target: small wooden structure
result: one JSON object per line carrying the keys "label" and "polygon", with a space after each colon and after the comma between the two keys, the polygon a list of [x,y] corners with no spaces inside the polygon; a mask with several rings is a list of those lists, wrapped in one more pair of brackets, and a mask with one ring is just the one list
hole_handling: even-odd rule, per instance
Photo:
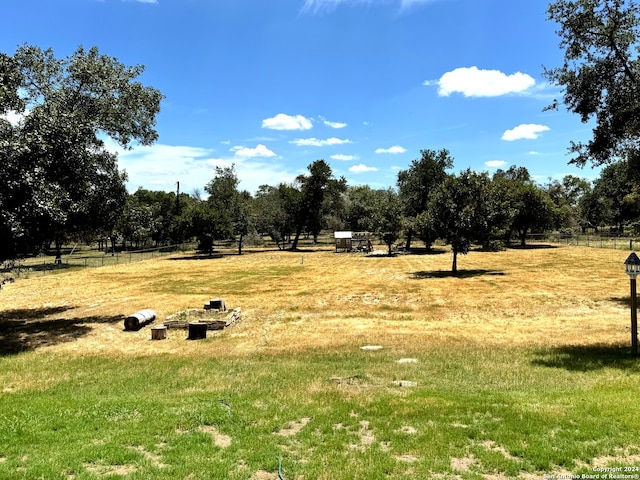
{"label": "small wooden structure", "polygon": [[179,312],[166,318],[164,325],[168,328],[189,328],[190,323],[194,322],[199,323],[205,323],[207,330],[222,330],[233,325],[241,319],[241,308],[235,308],[227,313],[222,311],[210,310],[191,309]]}
{"label": "small wooden structure", "polygon": [[188,327],[188,340],[206,339],[207,331],[208,326],[206,322],[189,322]]}
{"label": "small wooden structure", "polygon": [[124,322],[124,326],[125,330],[130,331],[136,331],[148,324],[154,321],[156,317],[155,311],[150,309],[146,309],[137,312],[125,318]]}
{"label": "small wooden structure", "polygon": [[372,244],[371,242],[372,234],[369,232],[334,231],[334,237],[336,245],[336,253],[340,250],[347,252],[358,251],[367,253],[372,250]]}
{"label": "small wooden structure", "polygon": [[167,338],[167,327],[164,325],[159,325],[151,328],[151,339],[154,340],[163,340]]}
{"label": "small wooden structure", "polygon": [[348,231],[335,231],[334,236],[336,247],[336,253],[339,250],[347,251],[351,251],[352,245],[352,232]]}
{"label": "small wooden structure", "polygon": [[204,305],[204,309],[207,310],[211,310],[226,311],[226,307],[225,304],[224,299],[220,298],[215,298],[217,299],[211,299],[208,303]]}

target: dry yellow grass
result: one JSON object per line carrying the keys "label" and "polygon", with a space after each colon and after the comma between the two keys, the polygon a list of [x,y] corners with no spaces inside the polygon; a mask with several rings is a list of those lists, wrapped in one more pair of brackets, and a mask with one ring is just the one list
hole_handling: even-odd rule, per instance
{"label": "dry yellow grass", "polygon": [[[156,259],[134,264],[97,268],[19,280],[1,290],[0,320],[15,322],[22,320],[38,324],[22,337],[17,329],[13,338],[38,351],[68,355],[149,355],[165,353],[175,355],[246,355],[255,351],[283,353],[313,348],[331,349],[346,345],[376,343],[408,350],[452,343],[496,345],[542,345],[623,344],[629,342],[628,280],[623,265],[627,252],[581,247],[560,247],[556,248],[514,249],[496,253],[474,252],[459,258],[460,277],[450,276],[451,253],[369,258],[358,254],[337,254],[330,250],[295,252],[264,251],[215,259]],[[124,332],[121,318],[142,308],[154,308],[160,324],[166,316],[185,308],[200,307],[213,297],[223,297],[228,307],[242,307],[244,320],[220,334],[219,342],[186,342],[184,330],[170,330],[167,341],[150,341],[149,326],[137,332]]]}

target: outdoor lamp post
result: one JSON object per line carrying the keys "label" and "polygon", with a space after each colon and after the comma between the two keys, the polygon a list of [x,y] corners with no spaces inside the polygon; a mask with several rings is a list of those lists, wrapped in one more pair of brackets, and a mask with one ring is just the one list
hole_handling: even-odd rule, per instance
{"label": "outdoor lamp post", "polygon": [[633,251],[624,262],[626,274],[628,274],[630,278],[631,313],[631,337],[632,355],[637,356],[638,354],[638,338],[637,315],[636,284],[636,278],[640,272],[640,258]]}

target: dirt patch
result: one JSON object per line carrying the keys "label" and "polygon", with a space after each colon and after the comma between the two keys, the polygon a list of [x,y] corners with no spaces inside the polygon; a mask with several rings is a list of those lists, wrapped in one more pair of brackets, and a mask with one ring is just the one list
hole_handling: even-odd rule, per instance
{"label": "dirt patch", "polygon": [[377,345],[367,345],[360,347],[361,350],[368,351],[375,351],[382,350],[383,348],[383,346]]}
{"label": "dirt patch", "polygon": [[501,453],[506,459],[513,460],[518,460],[518,457],[514,456],[503,447],[490,440],[488,440],[483,442],[479,443],[480,446],[488,450],[489,450]]}
{"label": "dirt patch", "polygon": [[634,446],[616,449],[615,455],[607,456],[597,457],[592,460],[592,467],[607,467],[614,463],[616,464],[631,465],[636,463],[640,463],[640,447]]}
{"label": "dirt patch", "polygon": [[403,426],[397,431],[399,432],[412,435],[417,433],[417,431],[414,427],[410,426]]}
{"label": "dirt patch", "polygon": [[465,472],[470,470],[471,466],[476,465],[478,461],[474,455],[467,455],[469,456],[458,458],[451,458],[450,460],[451,468],[454,470],[461,471]]}
{"label": "dirt patch", "polygon": [[311,420],[311,418],[305,417],[297,422],[293,421],[289,423],[289,428],[279,430],[276,434],[283,436],[293,436],[300,432]]}
{"label": "dirt patch", "polygon": [[399,455],[395,456],[396,460],[400,461],[401,462],[411,463],[415,462],[419,460],[416,456],[408,454],[402,454],[404,455]]}
{"label": "dirt patch", "polygon": [[392,385],[399,387],[413,387],[417,386],[417,382],[408,380],[398,380],[392,382]]}
{"label": "dirt patch", "polygon": [[161,457],[153,453],[148,451],[142,446],[129,447],[137,452],[141,454],[155,467],[160,468],[164,468],[168,465],[161,463]]}
{"label": "dirt patch", "polygon": [[197,429],[204,433],[211,435],[213,440],[214,445],[221,448],[226,448],[230,446],[232,441],[231,437],[220,433],[215,426],[206,425],[205,426],[201,426]]}
{"label": "dirt patch", "polygon": [[362,451],[368,446],[374,443],[376,439],[373,431],[369,428],[370,422],[365,420],[359,421],[360,427],[358,433],[360,440],[360,444],[351,444],[349,448]]}
{"label": "dirt patch", "polygon": [[271,473],[263,470],[259,470],[254,473],[250,478],[250,480],[278,480],[279,478],[278,474],[276,473]]}
{"label": "dirt patch", "polygon": [[403,364],[409,364],[418,363],[418,360],[414,358],[402,358],[398,360],[397,359],[396,363]]}
{"label": "dirt patch", "polygon": [[89,472],[99,476],[125,476],[135,472],[136,471],[136,467],[132,465],[107,465],[91,463],[86,463],[82,465]]}

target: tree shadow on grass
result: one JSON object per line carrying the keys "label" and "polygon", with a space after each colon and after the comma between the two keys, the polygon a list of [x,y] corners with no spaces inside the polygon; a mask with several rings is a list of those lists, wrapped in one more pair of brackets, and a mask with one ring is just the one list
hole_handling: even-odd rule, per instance
{"label": "tree shadow on grass", "polygon": [[558,248],[558,247],[554,245],[544,244],[527,244],[523,246],[521,245],[508,245],[507,247],[508,249],[525,250],[548,249],[554,249]]}
{"label": "tree shadow on grass", "polygon": [[598,370],[606,368],[614,368],[624,370],[640,371],[640,357],[632,357],[630,345],[620,344],[596,344],[575,346],[569,345],[540,349],[534,352],[535,357],[531,363],[536,366],[564,369],[570,371],[585,372]]}
{"label": "tree shadow on grass", "polygon": [[428,271],[423,271],[413,272],[410,276],[411,279],[419,280],[433,278],[468,278],[486,275],[495,276],[502,276],[506,274],[501,271],[478,269],[473,270],[458,270],[457,272],[453,272],[450,270]]}
{"label": "tree shadow on grass", "polygon": [[[621,306],[623,306],[629,308],[631,307],[631,295],[624,297],[611,297],[609,300]],[[640,304],[640,302],[638,302],[638,296],[636,296],[638,304]]]}
{"label": "tree shadow on grass", "polygon": [[123,316],[97,316],[78,318],[47,318],[62,314],[74,307],[53,307],[51,308],[21,309],[8,310],[0,312],[0,357],[17,354],[21,352],[32,351],[44,346],[51,346],[76,340],[88,334],[92,330],[88,324],[109,323],[122,322]]}
{"label": "tree shadow on grass", "polygon": [[439,255],[447,253],[449,253],[449,250],[443,249],[433,248],[429,249],[423,248],[412,248],[407,251],[407,254],[414,255]]}
{"label": "tree shadow on grass", "polygon": [[219,252],[215,252],[211,255],[207,254],[201,254],[187,255],[175,257],[169,257],[165,260],[172,261],[198,260],[213,260],[223,258],[224,254]]}

